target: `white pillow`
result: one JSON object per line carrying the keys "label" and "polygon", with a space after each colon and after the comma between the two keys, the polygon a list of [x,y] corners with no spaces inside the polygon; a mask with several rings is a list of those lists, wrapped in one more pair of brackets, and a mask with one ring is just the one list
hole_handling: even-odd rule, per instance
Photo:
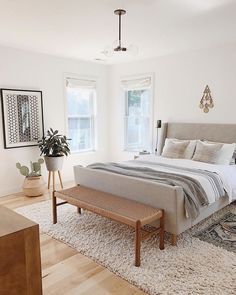
{"label": "white pillow", "polygon": [[[219,150],[217,158],[215,162],[215,164],[225,165],[229,165],[231,163],[232,159],[236,146],[236,144],[235,143],[229,144],[224,143],[220,143],[218,144],[223,144],[222,148]],[[206,143],[211,144],[217,144],[216,142],[206,141],[205,141]]]}
{"label": "white pillow", "polygon": [[169,142],[178,143],[183,143],[181,142],[187,143],[187,146],[184,152],[183,157],[185,159],[190,159],[192,158],[196,147],[196,142],[198,141],[194,140],[181,140],[174,138],[166,138],[165,143],[165,147],[164,145],[163,152],[166,145],[167,147]]}

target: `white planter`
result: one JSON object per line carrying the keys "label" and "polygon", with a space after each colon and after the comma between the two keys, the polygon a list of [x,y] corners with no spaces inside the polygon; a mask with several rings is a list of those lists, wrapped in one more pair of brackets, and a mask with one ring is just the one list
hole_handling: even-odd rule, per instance
{"label": "white planter", "polygon": [[46,188],[45,183],[42,177],[43,176],[36,176],[34,177],[26,177],[23,184],[23,191],[25,195],[30,197],[34,197],[39,196],[44,194]]}
{"label": "white planter", "polygon": [[62,170],[64,156],[52,157],[48,156],[44,156],[45,161],[46,165],[48,171],[58,171]]}

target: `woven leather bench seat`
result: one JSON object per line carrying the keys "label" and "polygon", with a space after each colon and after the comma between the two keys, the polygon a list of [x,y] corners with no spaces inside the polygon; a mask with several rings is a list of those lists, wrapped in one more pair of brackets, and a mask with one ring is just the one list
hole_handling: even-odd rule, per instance
{"label": "woven leather bench seat", "polygon": [[[122,223],[135,228],[135,265],[140,266],[140,250],[141,240],[148,237],[153,234],[158,232],[160,236],[160,249],[164,249],[164,211],[138,202],[129,200],[124,198],[100,191],[81,186],[76,186],[71,188],[59,191],[53,191],[53,223],[57,223],[57,206],[68,203],[77,207],[81,214],[81,208],[92,212],[102,216]],[[147,231],[141,228],[146,225],[156,220],[160,220],[160,226],[151,231]],[[55,202],[57,197],[65,201],[65,202],[60,203]]]}

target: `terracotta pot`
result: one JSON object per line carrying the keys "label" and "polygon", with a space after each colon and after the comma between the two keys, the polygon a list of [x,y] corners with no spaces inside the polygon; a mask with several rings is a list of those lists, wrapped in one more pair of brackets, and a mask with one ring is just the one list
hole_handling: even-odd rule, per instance
{"label": "terracotta pot", "polygon": [[44,156],[45,161],[46,165],[48,171],[58,171],[62,170],[62,168],[64,156],[59,156],[55,157],[51,156]]}
{"label": "terracotta pot", "polygon": [[34,197],[39,196],[44,194],[46,188],[45,183],[42,177],[43,176],[37,176],[33,177],[26,177],[23,184],[23,191],[26,196]]}

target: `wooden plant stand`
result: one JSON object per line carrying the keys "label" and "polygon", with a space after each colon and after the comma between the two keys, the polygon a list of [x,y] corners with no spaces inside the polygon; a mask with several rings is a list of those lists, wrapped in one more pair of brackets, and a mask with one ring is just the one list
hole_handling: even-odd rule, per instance
{"label": "wooden plant stand", "polygon": [[60,184],[60,185],[63,190],[63,185],[60,171],[53,171],[48,171],[48,189],[50,189],[51,179],[51,173],[53,177],[52,176],[53,180],[52,178],[53,182],[53,191],[55,191],[55,176],[56,172],[58,173]]}
{"label": "wooden plant stand", "polygon": [[[135,266],[140,266],[140,255],[141,241],[149,237],[154,234],[159,233],[160,238],[159,241],[159,247],[162,251],[164,248],[164,211],[135,201],[130,200],[107,193],[81,186],[76,186],[71,188],[60,191],[53,191],[52,203],[53,213],[53,224],[57,223],[57,207],[66,203],[68,203],[77,207],[80,214],[81,212],[81,208],[118,222],[125,224],[134,228],[135,230]],[[160,220],[160,226],[150,231],[142,227],[151,223],[156,220]],[[57,198],[64,200],[63,202],[57,203]]]}

